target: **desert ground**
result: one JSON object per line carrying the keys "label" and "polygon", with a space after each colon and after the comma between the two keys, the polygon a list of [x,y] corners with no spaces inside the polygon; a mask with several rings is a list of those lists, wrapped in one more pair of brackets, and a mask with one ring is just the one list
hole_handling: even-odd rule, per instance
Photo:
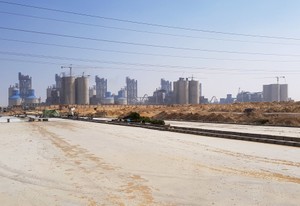
{"label": "desert ground", "polygon": [[[131,112],[137,112],[142,116],[164,120],[178,120],[202,122],[219,123],[247,124],[256,125],[290,126],[296,127],[300,127],[300,102],[270,102],[248,103],[221,104],[211,104],[189,105],[71,105],[72,106],[76,107],[76,112],[81,116],[87,116],[92,115],[95,117],[100,117],[119,118],[126,115]],[[37,108],[31,113],[41,113],[45,109],[57,109],[62,115],[66,115],[68,112],[69,105],[53,105],[51,106],[42,106]],[[16,110],[11,112],[11,114],[25,112]],[[248,109],[252,109],[250,113],[244,111]]]}
{"label": "desert ground", "polygon": [[[49,122],[30,122],[14,121],[10,123],[0,122],[1,154],[0,159],[0,199],[1,205],[11,206],[72,205],[88,206],[103,205],[214,205],[230,206],[235,205],[281,205],[299,205],[300,199],[300,148],[234,140],[214,138],[129,127],[56,119],[51,118]],[[251,131],[253,126],[248,126],[247,130]]]}

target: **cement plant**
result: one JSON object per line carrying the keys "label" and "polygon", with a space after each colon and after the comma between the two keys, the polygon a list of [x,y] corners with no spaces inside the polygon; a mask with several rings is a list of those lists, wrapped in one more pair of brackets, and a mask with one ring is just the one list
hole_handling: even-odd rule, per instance
{"label": "cement plant", "polygon": [[42,102],[40,98],[36,98],[35,91],[32,87],[32,78],[28,75],[24,75],[20,72],[18,77],[19,82],[9,87],[8,97],[9,107],[21,106],[25,108],[34,108],[38,106],[51,105],[169,105],[173,104],[184,105],[188,104],[192,105],[203,104],[230,104],[236,102],[287,102],[292,100],[288,96],[288,84],[279,84],[279,78],[285,77],[277,77],[277,84],[263,85],[262,91],[255,92],[239,91],[235,99],[232,94],[227,94],[227,97],[218,99],[214,95],[210,100],[202,95],[202,84],[192,77],[188,78],[181,77],[176,81],[172,82],[161,78],[161,85],[155,90],[151,96],[147,94],[140,96],[138,94],[138,80],[133,79],[126,77],[124,87],[114,93],[108,90],[109,81],[103,77],[95,76],[95,84],[89,82],[92,77],[84,74],[76,76],[72,74],[72,67],[66,67],[70,69],[70,73],[55,74],[55,84],[46,88],[46,100]]}
{"label": "cement plant", "polygon": [[0,53],[0,205],[7,206],[300,206],[300,94],[298,89],[300,74],[299,66],[300,48],[300,1],[268,1],[264,0],[236,1],[215,0],[203,1],[145,0],[118,1],[110,0],[69,1],[53,0],[34,1],[26,0],[0,0],[0,40],[1,44]]}

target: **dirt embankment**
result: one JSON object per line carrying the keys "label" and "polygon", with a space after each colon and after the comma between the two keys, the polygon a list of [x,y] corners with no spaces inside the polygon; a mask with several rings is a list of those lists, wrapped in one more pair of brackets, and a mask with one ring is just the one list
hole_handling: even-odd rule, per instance
{"label": "dirt embankment", "polygon": [[[85,116],[92,115],[95,117],[108,117],[117,118],[125,115],[131,112],[137,112],[142,116],[166,120],[183,120],[188,121],[211,122],[247,124],[271,125],[292,126],[300,126],[300,102],[284,102],[280,103],[274,102],[272,103],[237,103],[222,105],[215,104],[193,105],[98,105],[76,106],[76,110],[80,116]],[[62,113],[68,113],[68,106],[51,106],[49,107],[38,107],[36,112],[45,109],[57,109]],[[250,108],[252,112],[245,112],[245,110]]]}

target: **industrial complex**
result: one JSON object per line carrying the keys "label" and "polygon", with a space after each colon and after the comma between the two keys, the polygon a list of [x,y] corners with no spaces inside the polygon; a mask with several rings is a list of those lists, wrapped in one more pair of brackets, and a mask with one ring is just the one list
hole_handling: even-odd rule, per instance
{"label": "industrial complex", "polygon": [[72,71],[72,67],[65,67],[70,69],[70,74],[55,74],[55,84],[46,88],[46,98],[45,103],[35,96],[35,91],[32,87],[32,77],[18,73],[19,82],[9,87],[8,92],[9,106],[17,106],[34,107],[38,105],[114,105],[112,104],[122,105],[151,104],[149,105],[190,104],[194,105],[211,103],[228,104],[236,102],[285,102],[290,100],[288,97],[288,84],[275,84],[263,85],[262,91],[255,92],[239,91],[236,97],[231,94],[227,94],[226,98],[217,99],[214,95],[211,100],[204,97],[201,90],[202,86],[200,82],[192,77],[190,78],[184,78],[180,77],[177,81],[172,82],[161,78],[161,85],[154,91],[152,97],[146,94],[142,96],[138,96],[138,81],[126,76],[124,87],[115,93],[108,91],[108,81],[106,78],[95,76],[95,84],[90,83],[90,76],[85,74],[79,75],[73,75]]}

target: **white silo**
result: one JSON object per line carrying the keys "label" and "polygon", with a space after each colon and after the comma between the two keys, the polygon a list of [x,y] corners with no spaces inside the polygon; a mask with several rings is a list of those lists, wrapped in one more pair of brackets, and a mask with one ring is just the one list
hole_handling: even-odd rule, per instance
{"label": "white silo", "polygon": [[200,88],[199,81],[193,80],[193,79],[189,81],[189,104],[199,104]]}
{"label": "white silo", "polygon": [[176,86],[178,90],[176,95],[177,97],[177,103],[180,104],[188,104],[189,102],[189,88],[188,83],[189,85],[188,79],[185,80],[184,78],[180,78],[177,82]]}

